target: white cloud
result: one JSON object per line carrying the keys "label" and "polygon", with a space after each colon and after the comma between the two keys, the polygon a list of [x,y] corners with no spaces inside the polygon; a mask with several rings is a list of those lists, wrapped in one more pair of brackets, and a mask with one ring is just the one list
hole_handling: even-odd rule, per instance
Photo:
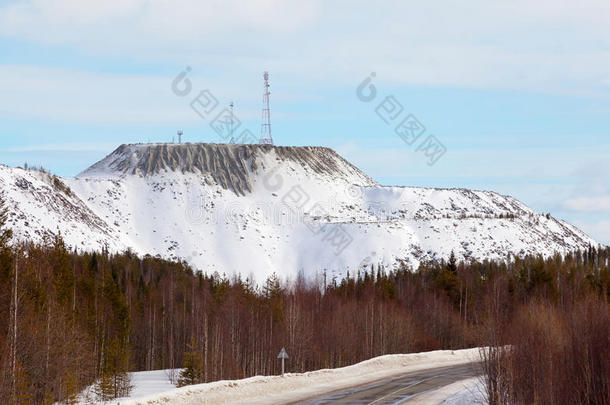
{"label": "white cloud", "polygon": [[0,97],[0,115],[23,118],[34,118],[59,122],[108,124],[112,123],[150,125],[180,122],[187,123],[197,122],[199,117],[190,109],[187,101],[174,95],[171,91],[172,77],[149,75],[98,73],[32,66],[12,66],[0,65],[0,93],[11,97]]}
{"label": "white cloud", "polygon": [[467,3],[452,1],[413,2],[379,2],[372,6],[370,2],[338,0],[289,1],[285,0],[206,0],[158,1],[124,0],[117,2],[99,2],[76,0],[23,0],[0,7],[0,35],[46,44],[63,45],[96,55],[118,55],[143,62],[160,61],[192,64],[217,70],[239,72],[268,68],[314,83],[320,81],[351,84],[372,70],[377,70],[380,80],[409,84],[556,90],[599,92],[610,68],[610,54],[604,44],[610,43],[610,3],[590,0],[575,3],[563,0],[530,2],[522,0],[504,3],[479,0]]}
{"label": "white cloud", "polygon": [[106,142],[74,142],[70,143],[39,144],[32,145],[28,145],[13,147],[1,148],[0,153],[5,152],[11,153],[38,152],[104,152],[116,148],[116,143]]}
{"label": "white cloud", "polygon": [[[127,73],[109,73],[26,65],[0,65],[0,94],[11,96],[0,97],[0,116],[60,122],[110,125],[115,124],[135,124],[141,126],[171,124],[207,126],[217,113],[232,100],[236,101],[235,116],[243,122],[260,117],[260,105],[262,72],[254,72],[250,75],[230,79],[224,73],[202,76],[201,69],[194,68],[188,77],[192,84],[192,91],[186,97],[178,97],[172,91],[172,83],[180,69],[170,75]],[[190,103],[204,89],[210,90],[219,102],[219,106],[210,117],[203,119],[192,110]],[[291,95],[278,91],[273,100],[291,100]],[[278,112],[275,118],[284,116]]]}
{"label": "white cloud", "polygon": [[[277,0],[240,1],[236,0],[210,0],[204,1],[192,0],[170,1],[123,0],[119,2],[102,2],[75,0],[57,0],[50,2],[43,0],[25,0],[8,4],[0,9],[0,32],[44,43],[85,45],[91,41],[101,46],[100,40],[112,41],[122,38],[128,44],[147,42],[152,39],[168,43],[180,44],[186,41],[191,44],[207,40],[215,34],[247,31],[280,33],[294,31],[308,22],[315,14],[318,2],[288,2]],[[83,35],[73,35],[77,31]]]}
{"label": "white cloud", "polygon": [[[592,162],[591,166],[605,158],[608,153],[608,148],[592,146],[578,148],[576,159],[574,149],[557,146],[548,146],[532,147],[527,145],[509,150],[500,146],[490,147],[464,147],[458,144],[463,138],[447,137],[437,133],[438,139],[446,145],[447,151],[434,166],[428,166],[424,154],[416,150],[419,143],[408,146],[393,131],[391,127],[380,127],[371,131],[376,137],[374,142],[365,143],[367,139],[359,138],[359,140],[336,145],[336,150],[373,177],[383,177],[402,178],[406,184],[412,177],[419,178],[444,176],[452,183],[459,187],[480,179],[499,185],[505,183],[519,184],[520,188],[531,186],[527,193],[536,199],[543,199],[548,205],[552,201],[562,201],[578,196],[583,196],[585,191],[598,190],[597,183],[606,184],[606,189],[601,189],[604,196],[609,191],[608,184],[608,172],[602,171],[597,167],[599,178],[588,173],[589,164],[583,166],[582,161]],[[370,110],[371,119],[382,121]],[[584,187],[575,191],[574,186],[576,182]],[[541,189],[542,185],[550,187],[544,194]]]}
{"label": "white cloud", "polygon": [[603,221],[591,222],[584,222],[576,221],[573,223],[597,241],[610,247],[610,221]]}
{"label": "white cloud", "polygon": [[570,199],[565,202],[565,208],[571,210],[577,211],[594,212],[610,212],[610,196],[604,196],[600,197],[579,197]]}

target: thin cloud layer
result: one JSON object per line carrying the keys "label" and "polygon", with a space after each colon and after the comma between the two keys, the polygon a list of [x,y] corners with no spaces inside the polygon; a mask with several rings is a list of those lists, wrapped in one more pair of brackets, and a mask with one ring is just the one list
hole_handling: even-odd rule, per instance
{"label": "thin cloud layer", "polygon": [[607,2],[587,1],[576,3],[565,1],[512,2],[505,4],[493,4],[483,1],[465,3],[440,1],[412,3],[392,2],[372,4],[361,1],[215,1],[161,1],[127,0],[119,2],[95,2],[30,0],[10,3],[0,8],[0,35],[47,45],[66,46],[84,53],[127,56],[142,61],[172,60],[220,69],[260,70],[262,62],[306,80],[343,81],[350,83],[372,69],[382,73],[383,80],[401,84],[448,85],[483,88],[533,88],[549,91],[568,91],[607,96],[607,90],[599,90],[609,80],[610,60],[607,45],[610,41],[610,7]]}
{"label": "thin cloud layer", "polygon": [[603,196],[601,197],[584,197],[574,198],[566,201],[565,204],[566,209],[577,211],[595,212],[604,213],[610,213],[610,196]]}

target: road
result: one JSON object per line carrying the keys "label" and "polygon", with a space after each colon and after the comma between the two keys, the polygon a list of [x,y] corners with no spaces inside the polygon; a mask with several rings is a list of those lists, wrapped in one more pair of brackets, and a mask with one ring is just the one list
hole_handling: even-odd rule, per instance
{"label": "road", "polygon": [[455,382],[477,376],[480,372],[475,363],[430,369],[405,374],[359,386],[337,391],[304,401],[297,402],[297,404],[306,405],[337,404],[355,404],[380,405],[409,403],[417,399],[418,395],[446,386]]}

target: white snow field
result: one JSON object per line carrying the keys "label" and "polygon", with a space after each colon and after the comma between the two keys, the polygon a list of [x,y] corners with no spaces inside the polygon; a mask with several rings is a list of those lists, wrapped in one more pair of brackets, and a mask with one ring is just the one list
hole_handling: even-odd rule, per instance
{"label": "white snow field", "polygon": [[18,238],[39,242],[60,232],[68,246],[83,251],[100,250],[106,246],[112,253],[130,250],[139,255],[150,255],[186,261],[197,269],[229,275],[239,273],[260,283],[273,271],[285,279],[294,279],[301,272],[310,279],[324,272],[341,277],[349,270],[353,274],[372,264],[383,264],[390,269],[404,263],[415,269],[421,261],[448,257],[453,250],[459,259],[503,259],[530,253],[548,255],[600,245],[584,233],[567,223],[535,212],[514,198],[487,191],[382,186],[328,148],[312,147],[275,147],[264,145],[198,144],[139,144],[123,146],[76,177],[63,179],[38,172],[0,166],[0,185],[10,208],[9,224]]}
{"label": "white snow field", "polygon": [[[155,370],[153,371],[133,372],[129,374],[131,379],[131,383],[133,387],[130,394],[130,398],[135,398],[144,397],[172,390],[177,387],[171,382],[172,370]],[[81,393],[79,404],[84,405],[93,404],[97,403],[94,398],[93,385]],[[113,403],[121,403],[128,398],[121,398],[111,402]],[[177,376],[180,370],[174,370],[173,375]]]}
{"label": "white snow field", "polygon": [[[171,377],[172,370],[156,370],[154,371],[147,371],[130,373],[131,383],[133,386],[130,396],[134,398],[147,396],[175,389],[176,387],[171,381]],[[179,375],[180,370],[173,371],[175,377]]]}
{"label": "white snow field", "polygon": [[[119,399],[110,403],[124,405],[145,405],[168,404],[180,405],[211,404],[280,404],[303,400],[336,390],[347,388],[393,376],[426,369],[470,363],[479,360],[479,348],[452,351],[438,351],[410,354],[399,354],[380,356],[354,365],[341,368],[320,370],[304,373],[289,373],[284,376],[257,376],[241,380],[221,381],[172,389],[164,392],[169,382],[166,371],[135,373],[133,381],[136,387],[130,398]],[[433,398],[438,403],[462,390],[467,390],[468,385],[458,382],[443,390],[442,395]],[[154,381],[160,381],[156,387]],[[147,394],[140,397],[141,392]]]}

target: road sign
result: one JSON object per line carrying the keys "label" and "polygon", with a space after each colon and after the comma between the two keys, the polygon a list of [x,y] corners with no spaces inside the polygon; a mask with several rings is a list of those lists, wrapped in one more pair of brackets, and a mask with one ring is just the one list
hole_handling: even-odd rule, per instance
{"label": "road sign", "polygon": [[284,347],[283,347],[277,357],[277,358],[282,360],[282,376],[284,375],[285,365],[284,366],[285,359],[288,359],[289,357]]}
{"label": "road sign", "polygon": [[280,352],[277,357],[279,359],[288,359],[289,357],[285,349],[286,348],[282,348]]}

